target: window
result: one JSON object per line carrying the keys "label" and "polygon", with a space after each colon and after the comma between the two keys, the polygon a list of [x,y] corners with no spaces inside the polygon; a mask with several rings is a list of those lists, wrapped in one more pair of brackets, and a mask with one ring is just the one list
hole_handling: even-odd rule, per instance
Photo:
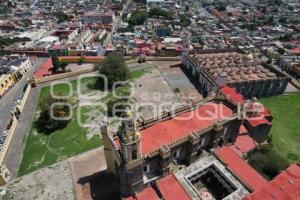
{"label": "window", "polygon": [[146,173],[150,171],[150,165],[145,165],[143,168],[144,173]]}
{"label": "window", "polygon": [[180,149],[179,149],[173,153],[173,157],[176,158],[178,158],[180,154]]}
{"label": "window", "polygon": [[138,159],[137,158],[137,149],[136,144],[133,144],[132,147],[132,160]]}
{"label": "window", "polygon": [[201,147],[205,145],[206,141],[206,137],[204,135],[201,140],[200,145]]}
{"label": "window", "polygon": [[243,87],[241,87],[241,92],[244,92],[245,90],[245,88]]}

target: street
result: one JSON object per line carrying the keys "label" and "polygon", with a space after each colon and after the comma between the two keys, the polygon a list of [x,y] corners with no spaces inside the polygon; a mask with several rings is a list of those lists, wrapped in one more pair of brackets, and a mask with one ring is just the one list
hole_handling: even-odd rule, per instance
{"label": "street", "polygon": [[6,130],[6,127],[9,122],[11,118],[11,111],[15,106],[15,102],[18,98],[18,97],[22,95],[24,86],[28,83],[28,80],[32,77],[34,73],[38,68],[40,66],[41,62],[45,60],[45,58],[38,58],[34,65],[32,67],[27,73],[23,75],[22,79],[7,92],[0,100],[0,135],[2,135],[4,130]]}

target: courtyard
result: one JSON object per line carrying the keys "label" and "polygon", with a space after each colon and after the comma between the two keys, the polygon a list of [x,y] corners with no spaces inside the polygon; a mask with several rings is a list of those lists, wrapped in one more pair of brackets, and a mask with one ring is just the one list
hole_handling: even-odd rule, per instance
{"label": "courtyard", "polygon": [[[100,124],[107,119],[112,130],[116,130],[120,124],[120,118],[116,116],[107,117],[108,104],[112,101],[119,102],[119,98],[112,94],[128,97],[127,101],[135,102],[139,106],[137,111],[140,116],[149,117],[155,115],[154,110],[141,103],[148,102],[153,103],[157,107],[160,105],[167,105],[171,107],[174,103],[182,104],[174,92],[155,65],[149,64],[142,64],[130,70],[130,78],[131,86],[127,84],[118,87],[113,91],[109,90],[107,94],[103,97],[103,92],[96,87],[97,79],[93,74],[80,80],[73,80],[68,83],[62,82],[56,82],[52,87],[52,91],[50,85],[41,88],[35,113],[31,129],[25,141],[26,144],[18,174],[20,176],[27,174],[40,168],[42,168],[76,155],[101,146]],[[73,102],[71,119],[68,125],[64,128],[47,134],[38,131],[36,123],[39,118],[41,112],[41,108],[45,98],[51,96],[51,90],[54,95],[69,96]],[[129,96],[132,89],[133,95]],[[78,93],[80,90],[80,96]],[[157,95],[151,96],[153,94]]]}
{"label": "courtyard", "polygon": [[[68,126],[63,129],[55,131],[50,134],[39,133],[36,126],[37,119],[38,120],[44,98],[50,96],[50,85],[41,89],[38,101],[38,104],[30,132],[26,140],[26,145],[18,174],[20,176],[65,159],[69,157],[88,150],[101,146],[100,132],[89,139],[87,136],[87,129],[79,125],[77,121],[77,117],[76,106],[73,110],[72,118]],[[70,92],[69,87],[65,84],[58,84],[53,87],[54,94],[66,95]],[[88,84],[96,82],[96,78],[87,78],[82,82],[82,86],[86,88],[84,92],[93,92],[93,90],[86,87]],[[70,82],[74,92],[77,88],[77,80],[74,80]],[[81,115],[82,120],[86,120],[89,116]],[[75,91],[72,97],[76,97]]]}

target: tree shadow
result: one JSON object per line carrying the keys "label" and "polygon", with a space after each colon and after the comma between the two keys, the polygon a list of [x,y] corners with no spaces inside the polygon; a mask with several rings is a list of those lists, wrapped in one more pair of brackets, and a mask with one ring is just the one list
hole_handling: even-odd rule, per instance
{"label": "tree shadow", "polygon": [[94,83],[89,83],[87,84],[87,88],[94,90],[99,90],[103,91],[105,89],[104,84],[103,78],[97,78],[96,82]]}
{"label": "tree shadow", "polygon": [[104,171],[98,172],[91,175],[90,176],[82,177],[77,181],[77,183],[82,185],[87,184],[91,185],[90,186],[90,194],[93,200],[121,200],[120,197],[120,189],[119,180],[117,176],[113,174],[106,171],[106,170]]}
{"label": "tree shadow", "polygon": [[70,121],[71,120],[64,120],[60,121],[51,119],[50,118],[49,114],[45,111],[43,112],[42,112],[39,118],[34,122],[34,126],[37,130],[37,132],[42,134],[49,135],[54,132],[58,130],[65,129]]}

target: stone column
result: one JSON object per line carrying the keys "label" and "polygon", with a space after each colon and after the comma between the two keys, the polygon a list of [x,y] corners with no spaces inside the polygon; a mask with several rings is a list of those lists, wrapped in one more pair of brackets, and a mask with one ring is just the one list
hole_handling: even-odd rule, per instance
{"label": "stone column", "polygon": [[215,133],[213,139],[213,145],[212,143],[213,148],[215,148],[219,146],[220,141],[222,137],[223,131],[224,126],[223,125],[221,122],[217,121],[218,122],[215,122],[213,126],[214,128]]}
{"label": "stone column", "polygon": [[169,170],[170,158],[170,148],[166,146],[164,146],[160,148],[159,152],[162,159],[162,163],[161,168],[163,176],[167,176],[165,175],[169,174]]}
{"label": "stone column", "polygon": [[188,152],[187,163],[190,164],[196,160],[198,151],[198,147],[200,139],[200,138],[197,134],[193,133],[194,134],[189,135],[188,139],[189,143],[188,148]]}

